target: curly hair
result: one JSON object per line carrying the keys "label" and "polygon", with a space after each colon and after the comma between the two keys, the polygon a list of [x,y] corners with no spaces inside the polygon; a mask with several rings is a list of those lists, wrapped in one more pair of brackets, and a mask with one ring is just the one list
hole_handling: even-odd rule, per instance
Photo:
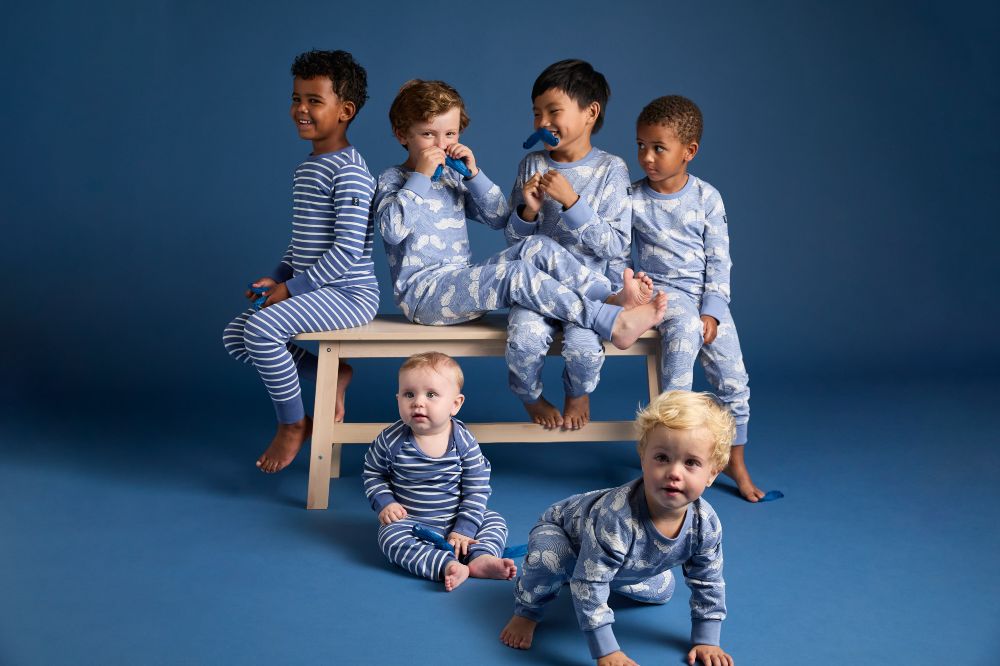
{"label": "curly hair", "polygon": [[400,373],[407,370],[424,368],[428,367],[444,375],[446,369],[451,372],[456,383],[459,391],[461,391],[464,385],[464,374],[458,362],[448,355],[437,351],[431,351],[412,355],[406,359],[400,368]]}
{"label": "curly hair", "polygon": [[468,127],[470,120],[466,112],[464,101],[455,88],[442,81],[413,79],[402,85],[393,101],[389,111],[389,117],[393,131],[403,134],[416,122],[425,122],[456,107],[460,109],[460,121],[459,132],[463,131]]}
{"label": "curly hair", "polygon": [[532,88],[531,97],[533,101],[548,90],[553,88],[563,91],[583,109],[595,102],[599,102],[600,110],[591,133],[597,134],[603,124],[606,108],[610,95],[610,88],[606,78],[589,63],[578,59],[567,59],[555,63],[546,68],[537,78]]}
{"label": "curly hair", "polygon": [[711,460],[713,471],[718,472],[724,469],[729,461],[732,443],[735,436],[735,423],[731,415],[717,403],[716,397],[709,393],[675,390],[662,393],[637,414],[635,425],[639,435],[638,446],[639,455],[643,455],[649,434],[654,428],[660,425],[672,430],[687,430],[705,428],[710,434],[713,441]]}
{"label": "curly hair", "polygon": [[690,99],[677,95],[671,95],[656,98],[642,109],[637,120],[637,124],[653,125],[658,124],[668,126],[674,130],[682,144],[688,144],[701,141],[703,126],[703,116],[698,106]]}
{"label": "curly hair", "polygon": [[318,77],[326,77],[330,79],[334,91],[341,100],[353,102],[357,114],[368,98],[367,91],[367,72],[348,52],[341,50],[329,51],[313,50],[297,55],[291,67],[291,74],[295,77],[308,80]]}

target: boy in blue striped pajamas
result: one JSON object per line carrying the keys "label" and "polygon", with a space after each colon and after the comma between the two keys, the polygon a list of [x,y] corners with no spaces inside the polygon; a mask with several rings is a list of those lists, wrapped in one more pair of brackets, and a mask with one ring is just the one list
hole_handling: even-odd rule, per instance
{"label": "boy in blue striped pajamas", "polygon": [[[544,149],[530,153],[521,161],[511,196],[511,212],[506,229],[507,240],[512,244],[537,234],[552,238],[589,269],[606,274],[613,282],[620,281],[619,274],[609,270],[609,261],[614,267],[623,264],[630,243],[629,174],[624,160],[592,146],[590,137],[602,127],[610,91],[606,78],[583,60],[564,60],[547,67],[536,80],[531,91],[535,129],[547,128],[558,140],[558,146],[544,145]],[[511,390],[522,400],[531,420],[547,428],[579,429],[589,421],[589,395],[597,386],[605,355],[601,341],[594,331],[552,319],[515,305],[510,309],[506,352]],[[542,369],[554,332],[563,330],[564,386],[565,401],[562,413],[542,396]]]}
{"label": "boy in blue striped pajamas", "polygon": [[[632,278],[630,270],[621,290],[613,294],[611,281],[601,273],[587,268],[548,237],[535,236],[516,244],[478,264],[472,264],[465,218],[470,217],[498,230],[506,225],[509,208],[500,190],[477,165],[472,149],[458,142],[460,133],[469,124],[462,100],[455,89],[441,81],[412,80],[401,88],[389,111],[395,137],[409,153],[405,164],[387,169],[380,175],[373,213],[384,241],[397,304],[409,321],[429,325],[451,325],[475,319],[492,310],[516,304],[554,318],[594,330],[620,348],[627,348],[645,331],[660,320],[667,303],[661,294],[651,298],[651,283]],[[470,175],[464,178],[451,168],[444,168],[437,181],[431,179],[448,158],[462,161]]]}
{"label": "boy in blue striped pajamas", "polygon": [[641,111],[637,123],[638,161],[648,176],[632,184],[632,227],[639,268],[670,296],[667,317],[658,325],[662,341],[662,389],[691,389],[695,359],[700,359],[710,384],[735,419],[736,431],[730,465],[724,472],[735,480],[743,498],[756,503],[765,493],[753,484],[745,462],[745,446],[748,440],[749,402],[748,378],[737,333],[729,308],[731,265],[727,219],[721,196],[713,186],[687,172],[687,165],[697,154],[703,126],[702,113],[692,101],[680,96],[664,96],[653,101]]}
{"label": "boy in blue striped pajamas", "polygon": [[733,659],[720,648],[721,623],[726,617],[721,524],[711,505],[700,496],[727,464],[735,428],[732,417],[707,394],[671,390],[660,395],[637,416],[642,477],[620,487],[575,495],[549,506],[530,533],[527,556],[515,584],[514,614],[500,634],[501,642],[515,649],[529,649],[546,605],[555,599],[563,585],[568,582],[579,624],[598,666],[636,666],[621,649],[613,633],[614,613],[607,602],[611,591],[644,603],[663,604],[670,600],[676,587],[671,569],[679,564],[691,593],[691,648],[687,656],[689,665],[698,662],[707,666],[733,666]]}
{"label": "boy in blue striped pajamas", "polygon": [[[316,358],[289,340],[299,333],[348,328],[371,322],[378,307],[379,294],[371,257],[373,233],[369,210],[375,184],[361,155],[348,142],[346,130],[367,98],[365,70],[345,51],[312,51],[298,56],[291,67],[294,80],[290,113],[301,138],[312,141],[311,155],[295,170],[293,181],[293,227],[291,241],[281,261],[270,276],[257,279],[251,286],[266,289],[263,308],[246,310],[225,328],[223,339],[227,351],[238,360],[255,365],[277,411],[278,431],[256,465],[269,474],[288,466],[311,433],[311,419],[305,414],[299,381],[300,374],[315,378]],[[336,418],[342,421],[344,395],[351,375],[350,366],[341,365],[338,377]],[[247,298],[257,297],[248,289]]]}
{"label": "boy in blue striped pajamas", "polygon": [[[363,475],[364,491],[381,524],[377,543],[389,560],[415,575],[442,582],[449,593],[469,577],[509,580],[516,574],[516,564],[502,556],[508,529],[501,515],[486,508],[490,492],[490,465],[473,436],[456,417],[465,399],[461,392],[465,377],[455,359],[438,352],[427,352],[409,357],[400,368],[397,398],[400,420],[382,432],[366,452]],[[414,536],[413,528],[418,523],[446,537],[455,550],[454,555]]]}

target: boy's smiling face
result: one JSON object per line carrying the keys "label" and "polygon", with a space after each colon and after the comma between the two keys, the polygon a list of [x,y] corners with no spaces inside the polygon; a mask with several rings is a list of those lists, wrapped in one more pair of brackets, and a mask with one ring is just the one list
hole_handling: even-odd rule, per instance
{"label": "boy's smiling face", "polygon": [[347,146],[346,133],[347,125],[356,112],[354,102],[342,101],[334,91],[332,82],[327,76],[318,76],[311,79],[294,78],[290,114],[297,127],[300,138],[311,141],[316,154],[338,150]]}
{"label": "boy's smiling face", "polygon": [[445,150],[450,146],[459,142],[461,115],[460,108],[456,106],[439,115],[432,117],[428,120],[414,123],[404,131],[396,131],[395,135],[397,139],[407,150],[409,154],[407,165],[411,167],[417,162],[422,151],[430,147],[437,147]]}
{"label": "boy's smiling face", "polygon": [[402,370],[399,375],[399,390],[396,396],[400,418],[419,436],[440,434],[450,427],[451,417],[457,414],[464,401],[454,375],[446,368],[443,373],[430,366]]}
{"label": "boy's smiling face", "polygon": [[650,186],[655,190],[662,193],[672,193],[678,191],[686,182],[686,165],[697,155],[698,144],[694,142],[687,144],[682,143],[674,129],[666,125],[658,124],[641,124],[637,124],[637,158],[640,165],[647,175]]}
{"label": "boy's smiling face", "polygon": [[[586,144],[589,149],[591,131],[600,112],[600,105],[596,102],[582,108],[576,101],[559,88],[549,88],[533,100],[534,129],[545,127],[561,141],[555,150],[570,153]],[[552,151],[553,147],[545,144],[546,150]]]}
{"label": "boy's smiling face", "polygon": [[687,505],[699,497],[718,475],[718,471],[713,469],[711,459],[714,444],[711,433],[704,427],[692,429],[671,429],[659,424],[646,435],[646,444],[641,457],[645,495],[652,518],[676,516],[686,510]]}

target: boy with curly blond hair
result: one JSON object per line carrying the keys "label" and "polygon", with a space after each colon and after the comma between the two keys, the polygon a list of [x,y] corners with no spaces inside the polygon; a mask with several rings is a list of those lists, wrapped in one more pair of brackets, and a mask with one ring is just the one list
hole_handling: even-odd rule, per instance
{"label": "boy with curly blond hair", "polygon": [[692,647],[688,654],[688,664],[733,666],[733,659],[719,647],[722,620],[726,617],[720,520],[702,494],[728,463],[735,426],[731,416],[708,394],[672,390],[662,394],[637,415],[638,449],[643,476],[623,486],[576,495],[555,503],[545,511],[529,535],[528,552],[515,585],[515,612],[499,637],[504,644],[516,649],[529,649],[545,606],[555,599],[563,584],[569,584],[578,620],[597,666],[632,666],[636,664],[620,649],[613,632],[614,613],[607,603],[611,591],[645,603],[663,604],[671,599],[676,584],[670,569],[681,564],[686,582],[691,591]]}

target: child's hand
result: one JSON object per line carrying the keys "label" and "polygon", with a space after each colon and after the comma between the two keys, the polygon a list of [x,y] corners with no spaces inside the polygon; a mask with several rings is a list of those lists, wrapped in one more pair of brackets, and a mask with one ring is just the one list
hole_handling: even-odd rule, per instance
{"label": "child's hand", "polygon": [[475,177],[479,172],[473,152],[465,145],[456,143],[449,146],[446,151],[447,155],[455,159],[463,160],[471,173],[470,179]]}
{"label": "child's hand", "polygon": [[709,315],[701,315],[701,320],[703,324],[703,332],[704,344],[710,344],[717,337],[718,325],[718,321],[713,317]]}
{"label": "child's hand", "polygon": [[547,195],[562,205],[565,210],[575,204],[579,197],[567,179],[557,169],[551,169],[542,175],[538,187],[539,191],[543,194]]}
{"label": "child's hand", "polygon": [[453,531],[448,536],[446,541],[454,547],[456,557],[460,558],[466,556],[470,545],[478,543],[478,541],[467,536]]}
{"label": "child's hand", "polygon": [[695,645],[688,654],[688,664],[693,666],[697,662],[706,666],[734,666],[735,663],[732,657],[726,653],[719,646]]}
{"label": "child's hand", "polygon": [[431,179],[438,166],[444,164],[446,155],[444,150],[435,146],[430,146],[421,151],[415,165],[415,171],[419,172]]}
{"label": "child's hand", "polygon": [[543,202],[544,196],[539,189],[539,185],[542,175],[541,173],[535,173],[524,185],[522,189],[524,201],[524,206],[521,212],[519,213],[523,220],[531,222],[535,221]]}
{"label": "child's hand", "polygon": [[406,518],[408,514],[405,508],[400,503],[392,502],[382,509],[378,515],[379,522],[383,525],[388,525],[392,523]]}
{"label": "child's hand", "polygon": [[[251,286],[256,288],[265,287],[270,291],[272,289],[277,285],[276,281],[269,277],[263,277],[253,282]],[[245,290],[245,291],[245,297],[249,300],[253,300],[259,297],[249,289]]]}
{"label": "child's hand", "polygon": [[267,293],[267,298],[263,304],[262,309],[289,298],[290,294],[285,283],[279,283]]}
{"label": "child's hand", "polygon": [[619,650],[604,656],[597,660],[597,666],[639,666],[635,661],[630,658],[623,652]]}

